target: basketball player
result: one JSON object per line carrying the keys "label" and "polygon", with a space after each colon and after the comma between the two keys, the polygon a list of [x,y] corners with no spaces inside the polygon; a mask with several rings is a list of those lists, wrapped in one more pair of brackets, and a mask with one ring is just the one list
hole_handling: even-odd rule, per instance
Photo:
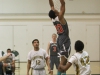
{"label": "basketball player", "polygon": [[53,75],[53,71],[54,65],[55,63],[56,67],[57,70],[60,62],[60,60],[57,56],[58,51],[56,37],[57,39],[57,36],[54,32],[52,35],[52,41],[51,41],[48,43],[47,52],[49,55],[49,49],[50,51],[50,65],[51,73],[49,74]]}
{"label": "basketball player", "polygon": [[[59,53],[58,53],[61,58],[61,63],[59,64],[66,65],[67,61],[68,56],[69,57],[71,49],[70,45],[71,43],[70,42],[69,33],[68,26],[67,22],[64,17],[65,9],[65,4],[64,0],[59,0],[61,4],[60,11],[59,13],[54,7],[54,4],[52,0],[49,0],[49,3],[51,7],[51,10],[49,12],[49,14],[48,14],[51,19],[53,23],[56,28],[58,36],[57,42],[59,50]],[[58,68],[59,71],[57,75],[61,75],[60,69]],[[63,75],[66,75],[65,71],[64,70]]]}
{"label": "basketball player", "polygon": [[[12,69],[12,75],[15,75],[15,55],[12,53],[3,63],[3,67],[4,75],[6,75],[5,69],[7,66],[11,65]],[[5,56],[9,53],[11,53],[11,49],[7,49],[7,53],[3,55]]]}
{"label": "basketball player", "polygon": [[50,68],[48,60],[48,56],[47,52],[43,49],[39,48],[39,40],[38,39],[34,39],[32,42],[32,44],[34,48],[35,49],[31,50],[28,54],[28,58],[27,69],[27,75],[29,75],[30,66],[34,71],[33,73],[32,71],[32,75],[46,75],[45,68],[45,61],[46,61],[48,68],[49,72],[50,70]]}
{"label": "basketball player", "polygon": [[84,45],[82,41],[79,40],[75,42],[75,47],[76,53],[72,56],[71,57],[66,65],[67,66],[60,65],[60,68],[64,70],[68,70],[71,66],[73,64],[75,68],[76,72],[76,75],[91,75],[90,65],[89,56],[87,52],[82,50],[84,49]]}

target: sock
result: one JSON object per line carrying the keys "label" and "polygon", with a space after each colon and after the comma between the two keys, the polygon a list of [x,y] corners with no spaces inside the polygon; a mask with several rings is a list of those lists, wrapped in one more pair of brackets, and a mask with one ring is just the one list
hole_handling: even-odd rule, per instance
{"label": "sock", "polygon": [[62,75],[68,75],[66,73],[62,73]]}
{"label": "sock", "polygon": [[6,72],[4,72],[4,75],[6,75]]}
{"label": "sock", "polygon": [[57,75],[61,75],[61,72],[59,71],[58,70]]}
{"label": "sock", "polygon": [[14,71],[13,73],[12,71],[12,75],[15,75]]}

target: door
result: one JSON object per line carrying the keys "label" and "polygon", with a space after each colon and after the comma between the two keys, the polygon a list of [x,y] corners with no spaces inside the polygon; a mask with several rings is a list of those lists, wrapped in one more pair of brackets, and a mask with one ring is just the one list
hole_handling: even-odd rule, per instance
{"label": "door", "polygon": [[14,26],[14,50],[17,50],[19,53],[21,62],[22,61],[26,61],[27,59],[28,50],[27,49],[27,41],[26,43],[27,39],[26,28],[26,26]]}
{"label": "door", "polygon": [[100,40],[99,42],[100,38],[99,34],[100,36],[99,25],[95,25],[91,26],[93,25],[88,25],[87,28],[87,50],[90,56],[90,60],[93,61],[100,61],[100,48],[99,50],[100,42],[99,44]]}
{"label": "door", "polygon": [[14,27],[11,26],[0,26],[0,50],[3,50],[5,53],[8,47],[9,48],[13,49],[13,39],[12,41],[13,37],[12,35],[13,33],[12,28]]}
{"label": "door", "polygon": [[[72,55],[76,52],[74,47],[75,43],[77,40],[81,40],[84,44],[85,45],[86,43],[86,26],[84,24],[78,23],[73,24],[75,25],[71,25],[71,55]],[[86,45],[84,48],[84,50],[86,50]]]}
{"label": "door", "polygon": [[50,40],[51,42],[52,39],[52,35],[53,33],[57,33],[56,30],[56,28],[52,25],[44,25],[43,28],[43,40],[42,47],[45,49],[47,49],[47,46]]}

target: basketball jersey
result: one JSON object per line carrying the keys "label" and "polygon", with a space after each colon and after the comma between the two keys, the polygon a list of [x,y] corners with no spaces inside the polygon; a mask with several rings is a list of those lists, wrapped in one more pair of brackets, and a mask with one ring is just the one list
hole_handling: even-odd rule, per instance
{"label": "basketball jersey", "polygon": [[[10,56],[6,58],[5,63],[11,63],[14,59],[15,61],[15,57],[14,54],[11,54]],[[6,54],[8,53],[4,54],[4,56],[8,55]]]}
{"label": "basketball jersey", "polygon": [[34,70],[43,69],[45,66],[45,58],[49,56],[48,55],[44,49],[39,49],[38,51],[32,50],[28,53],[28,60],[31,60],[31,68],[36,69]]}
{"label": "basketball jersey", "polygon": [[54,19],[52,19],[52,21],[55,27],[56,27],[57,33],[59,35],[64,35],[68,37],[69,35],[68,25],[66,21],[65,25],[62,25],[59,20],[58,16]]}
{"label": "basketball jersey", "polygon": [[50,41],[50,55],[53,56],[57,56],[58,49],[57,48],[57,43],[53,43],[53,41]]}
{"label": "basketball jersey", "polygon": [[90,65],[89,56],[87,52],[85,51],[84,51],[81,53],[78,52],[73,55],[69,60],[69,62],[71,62],[75,68],[76,72],[76,75],[91,75]]}
{"label": "basketball jersey", "polygon": [[59,50],[63,50],[63,44],[66,43],[67,43],[68,48],[69,47],[71,43],[70,41],[69,34],[68,25],[66,21],[65,25],[62,25],[59,20],[58,16],[54,19],[52,19],[52,21],[55,27],[56,27],[57,33],[59,35],[57,39],[57,42]]}

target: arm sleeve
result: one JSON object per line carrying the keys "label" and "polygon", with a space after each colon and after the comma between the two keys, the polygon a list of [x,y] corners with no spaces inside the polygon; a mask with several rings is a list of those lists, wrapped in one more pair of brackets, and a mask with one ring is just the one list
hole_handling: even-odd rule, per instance
{"label": "arm sleeve", "polygon": [[77,58],[73,55],[73,57],[72,55],[68,62],[72,63],[72,64],[76,62]]}
{"label": "arm sleeve", "polygon": [[31,60],[31,56],[30,55],[31,53],[29,51],[27,58],[29,60]]}

